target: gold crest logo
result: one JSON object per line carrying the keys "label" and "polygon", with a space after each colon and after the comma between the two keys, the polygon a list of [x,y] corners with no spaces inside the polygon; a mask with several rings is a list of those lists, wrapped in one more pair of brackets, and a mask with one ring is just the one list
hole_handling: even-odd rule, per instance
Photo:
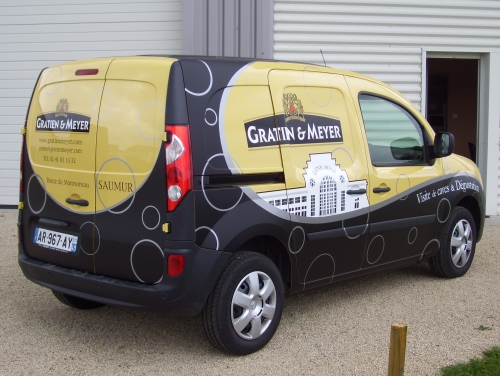
{"label": "gold crest logo", "polygon": [[297,98],[296,94],[288,93],[283,93],[283,104],[285,119],[285,121],[296,120],[305,121],[304,113],[301,101]]}
{"label": "gold crest logo", "polygon": [[68,112],[69,104],[67,99],[60,99],[60,100],[56,107],[55,117],[63,116],[66,117],[68,116]]}

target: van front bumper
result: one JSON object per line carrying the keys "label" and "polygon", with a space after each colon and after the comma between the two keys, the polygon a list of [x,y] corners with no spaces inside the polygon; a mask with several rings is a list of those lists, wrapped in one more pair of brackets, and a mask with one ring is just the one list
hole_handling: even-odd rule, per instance
{"label": "van front bumper", "polygon": [[159,283],[152,285],[104,276],[66,268],[32,258],[27,255],[20,243],[18,259],[19,264],[25,276],[30,280],[45,287],[67,294],[81,298],[109,305],[167,312],[178,315],[196,315],[201,311],[210,292],[230,256],[229,253],[200,248],[192,249],[164,249],[165,253],[181,253],[186,255],[186,266],[182,274],[178,277],[169,277],[165,275]]}

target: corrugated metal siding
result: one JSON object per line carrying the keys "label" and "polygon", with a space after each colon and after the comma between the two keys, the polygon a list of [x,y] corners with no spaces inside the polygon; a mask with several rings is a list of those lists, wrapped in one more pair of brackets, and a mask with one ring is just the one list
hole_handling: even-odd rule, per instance
{"label": "corrugated metal siding", "polygon": [[500,48],[500,1],[441,0],[412,2],[399,0],[355,0],[347,2],[342,0],[307,1],[275,0],[274,17],[274,58],[322,64],[321,48],[327,65],[363,73],[372,76],[388,83],[404,94],[419,108],[421,102],[422,48],[441,50],[445,48]]}
{"label": "corrugated metal siding", "polygon": [[108,0],[104,2],[80,0],[71,0],[63,2],[55,0],[9,0],[0,2],[0,205],[17,205],[18,196],[20,141],[20,129],[24,121],[29,100],[39,72],[45,67],[65,61],[106,56],[115,56],[135,54],[180,54],[182,50],[182,0],[167,1],[163,0],[134,1],[130,0]]}

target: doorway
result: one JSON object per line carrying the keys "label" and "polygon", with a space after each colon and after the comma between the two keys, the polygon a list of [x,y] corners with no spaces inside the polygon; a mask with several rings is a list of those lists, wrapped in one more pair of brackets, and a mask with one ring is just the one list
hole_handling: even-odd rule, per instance
{"label": "doorway", "polygon": [[427,58],[427,91],[426,118],[435,131],[445,131],[453,133],[455,137],[455,153],[466,157],[476,162],[477,154],[476,150],[478,123],[478,93],[479,59],[441,58]]}

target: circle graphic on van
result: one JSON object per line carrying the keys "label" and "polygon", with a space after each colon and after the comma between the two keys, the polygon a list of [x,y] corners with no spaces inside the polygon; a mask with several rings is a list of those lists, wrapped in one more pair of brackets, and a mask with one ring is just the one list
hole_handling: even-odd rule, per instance
{"label": "circle graphic on van", "polygon": [[[332,85],[330,80],[328,74],[321,72],[318,68],[309,66],[304,68],[303,73],[303,77],[304,87],[307,94],[309,98],[316,106],[321,107],[325,107],[329,105],[331,101],[333,95],[332,90]],[[326,94],[322,91],[316,90],[308,90],[308,88],[313,88],[318,87],[329,89],[329,95],[323,95]]]}
{"label": "circle graphic on van", "polygon": [[439,249],[440,245],[440,242],[436,239],[432,239],[427,243],[422,252],[421,258],[422,257],[427,254],[431,253],[431,252],[436,250]]}
{"label": "circle graphic on van", "polygon": [[54,94],[59,88],[61,84],[62,72],[62,68],[58,66],[51,69],[46,76],[44,81],[43,83],[45,94],[49,95],[49,96]]}
{"label": "circle graphic on van", "polygon": [[211,90],[213,82],[213,78],[211,70],[207,63],[201,60],[198,60],[205,65],[208,71],[209,77],[210,82],[208,87],[205,91],[201,92],[195,92],[191,91],[187,88],[185,88],[185,91],[190,94],[196,96],[202,96],[206,94]]}
{"label": "circle graphic on van", "polygon": [[201,226],[195,229],[196,234],[199,230],[207,230],[214,236],[215,242],[215,248],[209,244],[205,244],[206,236],[205,238],[202,242],[197,240],[197,244],[203,244],[204,247],[211,249],[219,250],[219,240],[217,235],[214,230],[206,226]]}
{"label": "circle graphic on van", "polygon": [[[305,275],[304,282],[304,289],[306,284],[311,283],[318,282],[326,279],[330,279],[330,283],[334,277],[335,273],[335,260],[329,253],[325,253],[318,256],[313,260],[308,269]],[[308,281],[307,279],[310,272],[314,276],[315,280]]]}
{"label": "circle graphic on van", "polygon": [[451,212],[451,205],[448,199],[444,198],[442,198],[438,205],[437,210],[437,218],[440,223],[445,223],[448,218]]}
{"label": "circle graphic on van", "polygon": [[135,276],[140,282],[152,284],[156,284],[160,283],[163,277],[164,261],[164,254],[160,246],[155,242],[149,239],[144,239],[137,242],[133,247],[130,256],[130,261],[132,270]]}
{"label": "circle graphic on van", "polygon": [[161,218],[160,219],[160,214],[159,210],[155,207],[151,205],[145,207],[142,212],[142,222],[145,228],[149,230],[153,230],[157,228],[159,226]]}
{"label": "circle graphic on van", "polygon": [[[83,223],[80,227],[80,249],[87,255],[92,256],[96,254],[100,247],[100,233],[98,227],[92,221],[88,221]],[[97,242],[97,246],[95,246]],[[95,251],[93,249],[95,247]]]}
{"label": "circle graphic on van", "polygon": [[137,116],[136,125],[137,131],[141,137],[148,141],[153,141],[162,136],[164,131],[163,127],[156,129],[151,124],[157,124],[156,119],[156,115],[157,107],[161,108],[161,113],[164,114],[165,112],[165,107],[161,103],[157,102],[149,102],[144,105],[140,110]]}
{"label": "circle graphic on van", "polygon": [[[134,173],[132,169],[128,163],[122,159],[118,158],[110,158],[103,163],[96,175],[96,186],[97,196],[103,208],[96,207],[96,211],[106,210],[113,214],[120,214],[128,210],[134,201],[136,190],[136,183]],[[120,210],[113,211],[112,208],[116,208],[119,205],[124,203],[129,199],[131,200],[126,207]]]}
{"label": "circle graphic on van", "polygon": [[385,247],[385,241],[383,236],[379,235],[377,235],[371,240],[367,250],[367,254],[366,258],[368,263],[370,264],[374,264],[379,261],[384,251]]}
{"label": "circle graphic on van", "polygon": [[[211,108],[207,108],[205,111],[205,117],[204,119],[206,124],[210,126],[212,126],[216,125],[218,120],[217,113]],[[207,119],[207,113],[208,111],[209,116],[208,117],[213,119]],[[209,114],[214,114],[212,115]],[[213,121],[210,121],[211,120]]]}
{"label": "circle graphic on van", "polygon": [[[43,180],[39,175],[33,174],[30,178],[27,185],[27,192],[28,204],[33,214],[38,214],[45,208],[47,194]],[[33,178],[36,178],[34,183],[32,185]],[[36,205],[39,209],[34,208]]]}
{"label": "circle graphic on van", "polygon": [[411,228],[408,234],[408,242],[409,244],[413,244],[416,241],[418,233],[418,229],[416,227],[412,227],[414,228]]}
{"label": "circle graphic on van", "polygon": [[346,149],[342,147],[338,147],[333,150],[331,154],[333,159],[334,158],[341,167],[345,170],[350,178],[354,172],[354,180],[358,180],[358,169],[356,164],[350,153]]}
{"label": "circle graphic on van", "polygon": [[[242,198],[244,193],[242,189],[240,194],[235,204],[227,208],[222,208],[214,204],[208,197],[205,188],[204,183],[204,179],[201,179],[202,192],[207,202],[210,206],[216,210],[221,211],[227,211],[231,210],[237,206],[240,202]],[[208,159],[203,169],[202,176],[205,176],[205,171],[206,173],[207,168],[212,160],[217,157],[224,157],[224,154],[220,153],[214,155]]]}
{"label": "circle graphic on van", "polygon": [[[299,226],[295,226],[290,234],[288,242],[288,246],[290,253],[294,254],[299,253],[302,249],[305,243],[306,238],[304,229]],[[292,237],[295,245],[301,244],[299,248],[298,246],[296,251],[292,246]]]}

